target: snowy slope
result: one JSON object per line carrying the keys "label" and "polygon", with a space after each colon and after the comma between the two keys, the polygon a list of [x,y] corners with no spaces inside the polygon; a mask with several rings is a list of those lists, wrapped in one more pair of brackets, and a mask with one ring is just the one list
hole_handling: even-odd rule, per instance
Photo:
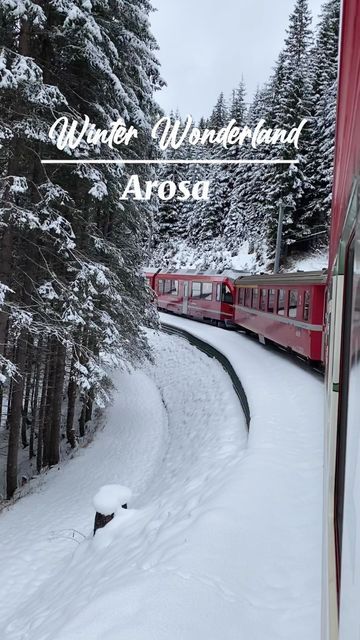
{"label": "snowy slope", "polygon": [[[0,586],[0,637],[4,640],[262,640],[318,640],[319,632],[322,426],[322,386],[319,381],[280,356],[267,351],[242,336],[176,318],[170,318],[220,347],[238,368],[249,397],[252,420],[249,442],[237,398],[222,367],[178,338],[151,334],[157,362],[140,373],[118,375],[119,394],[109,416],[108,425],[90,447],[60,471],[51,472],[41,492],[26,497],[0,518],[0,560],[3,575]],[[92,498],[101,485],[116,482],[130,487],[135,495],[128,511],[124,511],[92,540]],[[74,528],[89,536],[79,544],[57,537],[66,528]]]}
{"label": "snowy slope", "polygon": [[[192,559],[197,553],[194,537],[198,522],[210,522],[214,516],[211,501],[246,445],[246,429],[237,398],[220,366],[179,339],[154,335],[158,363],[146,372],[120,375],[118,380],[119,394],[109,416],[108,425],[91,446],[59,472],[52,472],[41,492],[26,497],[8,512],[0,516],[0,533],[2,579],[0,585],[0,636],[3,640],[13,638],[34,640],[84,638],[148,638],[152,626],[156,637],[170,637],[165,629],[181,625],[182,607],[193,607],[194,590],[187,586],[193,582],[201,595],[205,619],[212,598],[214,606],[223,596],[221,573],[218,578],[207,575],[207,550],[201,560],[201,572],[193,565]],[[73,528],[90,536],[93,520],[92,497],[101,485],[116,482],[130,486],[135,496],[128,512],[123,512],[124,522],[114,521],[94,539],[90,537],[78,546],[75,542],[61,539],[62,529]],[[184,559],[182,568],[172,559],[178,555]]]}

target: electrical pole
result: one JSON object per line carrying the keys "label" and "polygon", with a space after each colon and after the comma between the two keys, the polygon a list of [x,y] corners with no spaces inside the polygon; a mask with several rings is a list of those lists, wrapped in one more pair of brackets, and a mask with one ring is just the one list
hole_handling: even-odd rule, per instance
{"label": "electrical pole", "polygon": [[283,225],[284,211],[285,207],[282,201],[280,201],[279,206],[279,212],[278,225],[277,234],[276,249],[274,269],[274,273],[278,273],[280,269],[281,254],[282,244],[282,235]]}

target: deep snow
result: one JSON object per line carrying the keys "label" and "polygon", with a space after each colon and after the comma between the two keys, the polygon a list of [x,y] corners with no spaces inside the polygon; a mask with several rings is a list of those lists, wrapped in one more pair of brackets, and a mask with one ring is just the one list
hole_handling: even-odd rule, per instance
{"label": "deep snow", "polygon": [[[220,347],[238,369],[249,398],[252,418],[249,440],[237,397],[222,367],[179,338],[151,333],[157,363],[138,372],[117,374],[118,392],[106,426],[93,443],[59,471],[53,469],[40,491],[22,499],[0,518],[0,637],[4,640],[295,640],[318,640],[320,617],[320,571],[322,472],[322,383],[310,374],[242,336],[172,317],[172,323],[182,325]],[[102,485],[114,483],[128,486],[134,493],[128,511],[121,510],[112,522],[91,538],[94,513],[92,498]],[[74,541],[65,529],[76,529]]]}

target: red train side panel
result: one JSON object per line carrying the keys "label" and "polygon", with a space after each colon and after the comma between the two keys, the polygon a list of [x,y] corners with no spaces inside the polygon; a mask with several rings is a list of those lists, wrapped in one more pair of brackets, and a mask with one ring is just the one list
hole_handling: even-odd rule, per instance
{"label": "red train side panel", "polygon": [[329,255],[329,275],[331,272],[338,249],[341,235],[343,228],[353,181],[359,170],[360,164],[360,89],[360,0],[344,0],[342,6],[341,54],[340,61],[338,93],[335,166],[330,244]]}
{"label": "red train side panel", "polygon": [[[213,324],[232,325],[234,317],[234,309],[233,305],[234,295],[234,279],[225,274],[199,274],[189,271],[159,272],[153,278],[152,285],[157,296],[158,309],[176,314],[209,322]],[[147,273],[148,280],[151,277]]]}
{"label": "red train side panel", "polygon": [[237,280],[235,285],[238,290],[235,307],[235,324],[258,335],[261,342],[269,340],[306,358],[315,361],[323,361],[323,343],[324,303],[326,283],[326,275],[321,272],[303,273],[272,275],[243,277]]}

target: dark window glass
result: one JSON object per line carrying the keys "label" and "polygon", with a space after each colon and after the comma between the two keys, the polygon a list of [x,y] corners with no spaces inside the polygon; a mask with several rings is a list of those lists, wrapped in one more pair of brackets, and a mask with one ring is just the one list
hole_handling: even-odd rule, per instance
{"label": "dark window glass", "polygon": [[245,292],[244,288],[240,288],[239,291],[239,304],[242,306],[244,306]]}
{"label": "dark window glass", "polygon": [[277,311],[278,315],[285,315],[285,291],[284,289],[280,289],[278,293],[278,309]]}
{"label": "dark window glass", "polygon": [[179,282],[176,280],[171,280],[171,285],[170,292],[169,292],[171,295],[178,296],[179,292]]}
{"label": "dark window glass", "polygon": [[212,300],[212,283],[202,283],[201,294],[201,298],[205,300]]}
{"label": "dark window glass", "polygon": [[192,285],[192,293],[191,297],[194,298],[200,298],[201,294],[201,283],[199,282],[193,282]]}
{"label": "dark window glass", "polygon": [[267,289],[263,289],[261,290],[260,303],[260,310],[265,311],[267,310]]}
{"label": "dark window glass", "polygon": [[164,294],[170,294],[171,292],[172,285],[172,281],[167,279],[167,280],[164,281]]}
{"label": "dark window glass", "polygon": [[253,292],[252,306],[255,310],[256,309],[258,308],[259,298],[259,289],[255,288],[254,287]]}
{"label": "dark window glass", "polygon": [[227,304],[233,304],[233,296],[230,289],[228,285],[223,284],[222,287],[222,302],[223,302]]}
{"label": "dark window glass", "polygon": [[268,307],[268,311],[270,312],[274,312],[275,300],[276,289],[270,289],[269,292]]}
{"label": "dark window glass", "polygon": [[304,321],[308,321],[309,320],[310,306],[310,291],[308,290],[305,291],[304,300],[304,308],[303,317]]}
{"label": "dark window glass", "polygon": [[250,288],[246,288],[245,293],[245,306],[247,307],[251,307],[252,297],[252,289]]}
{"label": "dark window glass", "polygon": [[291,290],[289,294],[289,317],[294,318],[296,318],[297,313],[298,299],[298,294],[297,290]]}

